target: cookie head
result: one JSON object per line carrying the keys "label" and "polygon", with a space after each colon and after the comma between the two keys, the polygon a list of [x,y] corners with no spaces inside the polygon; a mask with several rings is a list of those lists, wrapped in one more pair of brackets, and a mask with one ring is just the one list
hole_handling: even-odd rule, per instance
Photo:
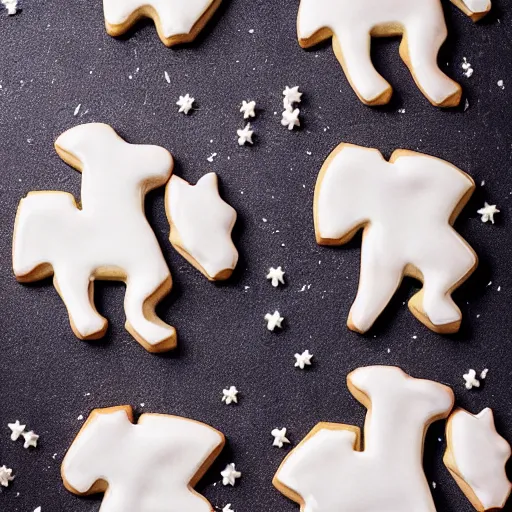
{"label": "cookie head", "polygon": [[195,186],[178,177],[174,176],[168,184],[166,196],[166,208],[171,227],[170,240],[175,249],[210,280],[220,280],[227,279],[232,273],[238,260],[238,253],[231,238],[231,233],[237,218],[236,211],[220,197],[218,189],[218,181],[215,173],[209,173],[201,178]]}

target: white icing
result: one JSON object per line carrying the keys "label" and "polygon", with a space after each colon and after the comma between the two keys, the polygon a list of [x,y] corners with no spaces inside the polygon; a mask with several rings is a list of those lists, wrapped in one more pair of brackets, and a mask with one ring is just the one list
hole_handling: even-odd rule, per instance
{"label": "white icing", "polygon": [[420,295],[413,297],[412,301],[421,300],[421,317],[423,322],[439,326],[460,322],[461,314],[451,297],[451,293],[476,266],[477,258],[469,246],[449,224],[454,211],[465,195],[470,193],[474,185],[470,177],[447,162],[417,153],[398,153],[392,157],[393,163],[386,161],[379,151],[344,144],[332,153],[324,165],[318,181],[315,196],[315,220],[317,235],[323,243],[339,245],[344,242],[361,227],[365,226],[361,257],[361,273],[358,293],[350,313],[351,324],[360,332],[366,332],[384,309],[400,284],[407,267],[412,266],[421,272],[424,285]]}
{"label": "white icing", "polygon": [[475,416],[464,410],[460,409],[453,413],[449,420],[449,447],[456,467],[455,471],[470,488],[486,510],[502,508],[505,504],[511,491],[511,484],[506,476],[505,465],[511,454],[511,448],[507,441],[498,434],[495,427],[492,410],[487,408]]}
{"label": "white icing", "polygon": [[164,37],[169,38],[176,36],[185,35],[190,33],[195,25],[213,4],[215,0],[188,0],[185,2],[182,0],[103,0],[104,14],[107,23],[111,25],[122,25],[128,22],[135,12],[142,8],[149,7],[157,13]]}
{"label": "white icing", "polygon": [[425,430],[432,420],[447,416],[452,407],[454,398],[451,389],[435,382],[410,378],[399,369],[390,367],[369,367],[359,369],[349,375],[350,383],[371,402],[371,409],[367,414],[365,426],[365,450],[356,452],[357,437],[355,431],[344,425],[322,424],[287,457],[276,474],[275,481],[300,497],[303,512],[434,512],[435,508],[427,481],[422,468],[422,455]]}
{"label": "white icing", "polygon": [[[438,51],[447,37],[447,29],[442,6],[440,0],[358,0],[301,0],[298,23],[298,34],[302,45],[310,46],[309,40],[325,28],[334,35],[334,46],[352,86],[360,98],[366,103],[373,103],[390,92],[389,83],[375,70],[370,55],[370,35],[374,30],[389,27],[392,34],[407,32],[407,37],[402,44],[407,45],[407,54],[411,70],[419,87],[434,104],[441,105],[454,96],[460,93],[460,87],[440,70],[437,64]],[[472,5],[479,12],[487,0],[465,0],[465,4]]]}
{"label": "white icing", "polygon": [[69,489],[76,494],[86,494],[99,481],[106,481],[108,485],[100,510],[104,512],[125,512],[131,510],[142,512],[172,512],[176,511],[199,512],[211,512],[212,508],[206,499],[191,489],[189,485],[211,462],[210,457],[224,445],[224,439],[221,433],[204,424],[183,418],[156,414],[145,414],[140,417],[138,424],[132,424],[126,410],[120,409],[94,411],[67,453],[62,465],[62,475]]}
{"label": "white icing", "polygon": [[466,389],[470,390],[474,388],[478,388],[480,387],[480,383],[478,379],[476,377],[476,372],[474,369],[470,369],[467,374],[464,374],[463,377],[465,384]]}
{"label": "white icing", "polygon": [[469,10],[470,12],[478,14],[481,13],[487,13],[491,8],[491,0],[462,0],[464,4]]}
{"label": "white icing", "polygon": [[15,227],[13,250],[14,273],[21,280],[33,280],[29,274],[47,263],[53,267],[55,285],[67,307],[73,330],[82,339],[101,337],[106,327],[106,320],[95,309],[92,295],[94,279],[112,279],[125,281],[127,285],[124,303],[128,329],[140,341],[154,347],[175,337],[175,330],[154,316],[148,299],[157,292],[161,295],[170,289],[170,273],[154,233],[144,215],[144,196],[151,189],[164,184],[170,176],[173,165],[171,154],[161,147],[128,144],[117,135],[110,126],[102,124],[84,124],[68,130],[56,140],[58,152],[82,169],[81,209],[79,209],[72,195],[65,192],[32,192],[20,202]]}
{"label": "white icing", "polygon": [[224,273],[231,273],[236,266],[238,259],[238,253],[231,238],[231,234],[237,218],[236,211],[220,197],[218,189],[218,180],[215,172],[204,175],[194,187],[181,178],[173,176],[167,186],[166,199],[166,207],[171,225],[171,241],[174,229],[179,239],[179,244],[202,268],[209,279],[213,279]]}

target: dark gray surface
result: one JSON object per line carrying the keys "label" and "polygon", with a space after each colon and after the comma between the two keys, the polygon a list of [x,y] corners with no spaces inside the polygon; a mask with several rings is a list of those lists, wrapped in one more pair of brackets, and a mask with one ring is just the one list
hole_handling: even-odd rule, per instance
{"label": "dark gray surface", "polygon": [[[453,386],[459,404],[475,412],[488,405],[495,410],[500,431],[512,441],[511,271],[512,256],[510,206],[512,190],[510,95],[512,88],[512,27],[505,0],[496,0],[492,16],[477,26],[447,2],[446,12],[451,34],[439,61],[463,86],[470,110],[439,111],[424,100],[398,56],[396,41],[377,43],[374,59],[398,90],[390,107],[371,110],[356,100],[328,44],[313,52],[302,51],[295,40],[296,1],[238,0],[226,3],[195,45],[170,51],[159,42],[151,23],[141,23],[129,37],[115,40],[105,34],[100,0],[25,0],[23,12],[10,19],[0,10],[0,327],[0,462],[13,468],[17,477],[11,488],[0,491],[0,511],[32,512],[39,504],[44,512],[98,511],[101,498],[83,499],[67,494],[61,483],[58,465],[81,425],[77,418],[97,407],[131,403],[138,410],[176,414],[207,422],[225,433],[230,444],[198,488],[218,508],[231,501],[236,512],[276,511],[291,512],[299,508],[271,487],[272,476],[287,451],[271,447],[270,429],[286,425],[295,444],[320,420],[362,425],[364,411],[349,394],[344,383],[347,372],[363,364],[397,364],[415,376],[435,379]],[[53,141],[64,129],[93,120],[109,123],[130,142],[159,144],[171,150],[177,161],[175,173],[193,182],[210,169],[220,174],[224,197],[240,212],[235,237],[242,258],[233,280],[223,286],[210,284],[169,247],[162,188],[149,196],[147,214],[160,240],[176,284],[158,311],[178,328],[180,348],[171,356],[148,355],[124,330],[123,285],[97,285],[96,303],[111,322],[105,341],[88,343],[76,340],[69,326],[65,308],[49,281],[33,287],[17,284],[10,269],[12,230],[17,203],[30,190],[57,189],[79,194],[80,175],[61,162],[53,150]],[[417,284],[407,281],[372,333],[364,338],[348,331],[344,323],[358,283],[359,244],[333,249],[316,247],[312,222],[312,194],[319,168],[330,151],[341,141],[376,147],[388,155],[396,148],[407,148],[445,158],[471,174],[480,186],[456,226],[481,257],[480,268],[455,296],[465,315],[461,334],[449,338],[433,334],[414,319],[403,304]],[[471,511],[469,504],[441,464],[443,427],[440,423],[429,432],[425,454],[428,479],[438,483],[433,495],[439,511]],[[302,131],[290,133],[280,125],[283,87],[299,84],[304,92]],[[259,108],[254,147],[238,148],[235,131],[244,124],[238,110],[241,99],[256,99]],[[42,436],[39,449],[30,452],[10,440],[6,423],[19,419]],[[491,370],[482,390],[466,392],[461,376],[470,367]],[[218,485],[220,469],[233,460],[244,475],[236,489]],[[263,315],[277,308],[286,316],[286,329],[277,335],[266,332]],[[476,212],[486,199],[502,209],[496,226],[482,224]],[[264,279],[267,268],[281,264],[287,272],[287,286],[276,290]],[[177,96],[188,92],[197,98],[198,110],[188,117],[176,113]],[[315,366],[304,373],[294,368],[293,354],[306,348],[315,353]],[[222,388],[234,384],[242,393],[238,407],[226,407],[220,403]],[[471,80],[462,76],[461,61],[465,55],[476,70]],[[206,159],[213,152],[220,154],[211,165]],[[82,103],[80,116],[72,117],[77,104]],[[501,78],[506,83],[504,92],[496,84]],[[171,83],[164,81],[164,70],[169,72]]]}

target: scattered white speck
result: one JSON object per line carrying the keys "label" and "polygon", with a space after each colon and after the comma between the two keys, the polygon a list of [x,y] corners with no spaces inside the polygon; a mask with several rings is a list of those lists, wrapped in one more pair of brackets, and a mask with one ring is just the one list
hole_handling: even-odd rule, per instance
{"label": "scattered white speck", "polygon": [[503,90],[505,89],[504,81],[503,80],[499,80],[497,83],[498,87]]}
{"label": "scattered white speck", "polygon": [[306,154],[309,156],[313,155],[312,154],[312,152],[310,151],[306,151]]}
{"label": "scattered white speck", "polygon": [[485,369],[481,372],[480,377],[483,380],[485,380],[487,376],[489,369],[485,368],[487,369]]}
{"label": "scattered white speck", "polygon": [[417,339],[417,335],[413,335],[412,338],[412,339],[416,340]]}
{"label": "scattered white speck", "polygon": [[469,109],[470,105],[469,101],[467,98],[465,101],[464,112],[465,112]]}
{"label": "scattered white speck", "polygon": [[55,453],[52,455],[52,459],[55,460],[57,456],[57,453]]}
{"label": "scattered white speck", "polygon": [[81,414],[80,414],[77,419],[78,421],[82,421],[84,418],[85,417]]}
{"label": "scattered white speck", "polygon": [[433,489],[436,489],[437,485],[436,482],[432,482],[432,485]]}
{"label": "scattered white speck", "polygon": [[390,348],[387,348],[387,352],[388,354],[392,351],[391,350]]}
{"label": "scattered white speck", "polygon": [[212,153],[210,157],[207,158],[207,161],[211,163],[213,163],[214,159],[218,154],[216,153]]}
{"label": "scattered white speck", "polygon": [[497,291],[500,292],[501,290],[501,286],[498,286]]}
{"label": "scattered white speck", "polygon": [[265,223],[269,222],[268,221],[266,218],[262,218],[262,221]]}
{"label": "scattered white speck", "polygon": [[170,77],[167,71],[164,71],[164,75],[165,79],[167,82],[168,83],[170,83],[171,82]]}
{"label": "scattered white speck", "polygon": [[474,71],[474,70],[472,67],[471,63],[469,63],[466,57],[463,57],[463,62],[461,66],[464,71],[463,75],[464,74],[467,78],[469,78],[473,75]]}
{"label": "scattered white speck", "polygon": [[140,404],[141,407],[145,407],[145,403],[143,402],[141,403]]}
{"label": "scattered white speck", "polygon": [[400,108],[402,109],[398,109],[398,113],[403,114],[405,114],[406,111],[405,108]]}
{"label": "scattered white speck", "polygon": [[254,34],[255,30],[254,29],[250,29],[249,32],[250,34]]}
{"label": "scattered white speck", "polygon": [[485,186],[485,180],[483,180],[482,179],[481,184],[482,187]]}
{"label": "scattered white speck", "polygon": [[81,104],[80,104],[75,108],[73,116],[74,114],[75,118],[79,113],[81,106]]}

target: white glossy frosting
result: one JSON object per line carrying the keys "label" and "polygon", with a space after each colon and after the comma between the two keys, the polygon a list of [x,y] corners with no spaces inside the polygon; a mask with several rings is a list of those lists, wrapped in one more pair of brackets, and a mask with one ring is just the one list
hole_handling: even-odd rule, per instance
{"label": "white glossy frosting", "polygon": [[[408,64],[419,87],[433,104],[442,105],[451,98],[460,94],[460,87],[440,70],[437,64],[437,54],[447,35],[447,29],[440,0],[301,0],[298,22],[298,35],[303,46],[310,46],[310,41],[320,34],[324,40],[332,33],[334,37],[334,47],[354,90],[365,103],[372,103],[384,96],[389,100],[390,84],[375,70],[370,55],[370,33],[394,35],[405,32],[407,37],[402,44],[407,53]],[[465,0],[471,11],[488,12],[484,5],[491,2],[487,0]],[[321,30],[328,31],[322,35]]]}
{"label": "white glossy frosting", "polygon": [[[151,189],[166,183],[172,173],[173,159],[169,152],[160,147],[128,144],[118,136],[110,126],[102,124],[84,124],[68,130],[57,139],[56,146],[59,155],[82,172],[81,204],[78,208],[73,196],[65,192],[32,192],[20,202],[15,227],[13,251],[14,274],[22,281],[30,281],[54,274],[54,283],[67,307],[73,330],[81,339],[94,339],[103,335],[108,322],[96,310],[93,300],[93,279],[109,279],[126,281],[127,286],[124,304],[128,330],[147,348],[157,350],[161,343],[166,349],[172,348],[175,330],[156,317],[150,299],[167,293],[171,286],[170,273],[154,233],[144,215],[144,196]],[[38,273],[50,264],[51,268]]]}
{"label": "white glossy frosting", "polygon": [[131,421],[131,408],[115,408],[94,411],[67,453],[62,465],[62,476],[68,489],[77,494],[87,494],[98,481],[105,481],[108,485],[100,510],[102,512],[124,512],[128,511],[147,512],[212,512],[212,508],[206,499],[191,489],[191,485],[211,463],[224,444],[224,435],[204,424],[183,418],[154,414],[143,414],[135,426]]}
{"label": "white glossy frosting", "polygon": [[356,428],[339,424],[319,424],[308,437],[295,448],[282,464],[277,473],[274,482],[286,494],[301,503],[301,510],[307,512],[435,512],[435,507],[422,467],[422,456],[425,430],[432,420],[446,417],[453,405],[454,398],[451,389],[435,382],[410,378],[399,369],[390,367],[370,367],[359,369],[349,375],[349,382],[356,393],[362,393],[371,404],[365,423],[365,451],[357,451],[359,441]]}
{"label": "white glossy frosting", "polygon": [[214,2],[214,0],[107,0],[103,0],[105,18],[108,24],[113,25],[123,25],[132,17],[135,12],[142,8],[151,7],[158,15],[163,34],[167,38],[176,36],[189,34],[195,25]]}
{"label": "white glossy frosting", "polygon": [[458,409],[449,417],[448,436],[448,450],[451,454],[456,467],[451,469],[467,484],[482,505],[485,510],[491,510],[503,507],[511,492],[511,484],[506,476],[505,466],[511,455],[511,448],[508,442],[498,434],[495,427],[492,409],[486,408],[477,415],[473,415],[462,409]]}
{"label": "white glossy frosting", "polygon": [[[175,247],[179,246],[200,265],[207,277],[212,280],[224,273],[231,273],[236,266],[238,259],[238,253],[231,239],[231,233],[237,218],[236,211],[219,196],[217,175],[214,173],[205,174],[194,187],[184,180],[176,176],[172,177],[167,186],[166,199],[166,208],[171,226],[171,240]],[[179,241],[175,244],[175,234]]]}
{"label": "white glossy frosting", "polygon": [[357,331],[366,332],[387,305],[401,282],[404,273],[409,273],[411,266],[420,271],[424,286],[420,294],[411,299],[410,308],[418,301],[422,312],[414,311],[427,326],[436,328],[460,322],[461,314],[451,297],[451,293],[471,272],[477,262],[476,256],[469,246],[450,225],[456,209],[472,191],[475,185],[469,176],[445,161],[417,153],[397,151],[388,163],[378,150],[349,145],[341,145],[328,158],[319,176],[315,196],[315,223],[319,243],[338,245],[347,241],[360,228],[365,227],[361,256],[361,273],[358,293],[350,313],[350,323]]}

